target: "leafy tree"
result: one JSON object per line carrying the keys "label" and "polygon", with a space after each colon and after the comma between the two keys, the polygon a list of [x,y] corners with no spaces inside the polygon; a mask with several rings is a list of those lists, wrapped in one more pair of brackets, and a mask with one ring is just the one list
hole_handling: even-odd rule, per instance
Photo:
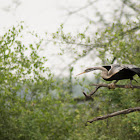
{"label": "leafy tree", "polygon": [[[138,17],[140,11],[138,3],[134,1],[133,2],[129,1],[121,1],[122,7],[121,11],[119,8],[111,15],[114,18],[113,23],[108,23],[110,22],[104,20],[105,15],[97,14],[100,18],[99,22],[103,24],[102,28],[98,28],[92,35],[88,32],[91,27],[95,26],[95,23],[90,21],[91,26],[87,26],[87,28],[83,31],[74,36],[70,33],[65,33],[63,29],[64,27],[63,23],[55,34],[53,34],[53,38],[56,43],[59,39],[64,45],[64,43],[68,44],[68,50],[70,47],[73,52],[73,58],[75,58],[72,63],[68,64],[74,66],[78,61],[87,57],[89,58],[89,61],[91,61],[93,57],[92,56],[95,55],[95,51],[98,52],[96,56],[100,59],[101,64],[106,65],[114,63],[132,64],[136,65],[140,68],[139,60],[140,56],[140,52],[139,47],[140,46],[139,37],[140,21]],[[140,119],[139,113],[135,113],[124,116],[115,117],[106,121],[94,123],[92,126],[90,134],[95,138],[92,139],[139,139],[139,117]],[[139,89],[131,90],[126,89],[122,90],[123,89],[117,89],[113,90],[103,89],[104,90],[99,90],[97,95],[94,95],[94,105],[97,105],[92,108],[94,111],[94,116],[107,114],[116,111],[128,108],[135,107],[139,106]],[[69,13],[70,15],[74,14],[81,15],[80,12],[90,5],[80,8],[79,9]],[[128,80],[124,80],[119,82],[123,84],[128,84]],[[87,109],[89,114],[93,115],[92,111]],[[135,78],[139,82],[140,80],[137,75]],[[96,136],[93,136],[95,130],[97,130]],[[91,90],[91,87],[83,85],[88,88],[87,89]],[[126,7],[129,7],[130,9],[125,10]],[[133,14],[127,14],[130,12],[135,13]],[[96,77],[99,78],[99,73]],[[67,48],[64,48],[65,52]],[[86,19],[88,18],[86,14]],[[91,59],[89,57],[87,56],[91,56]],[[89,4],[91,4],[90,0]],[[85,113],[87,116],[89,115]],[[87,138],[87,134],[85,137]]]}
{"label": "leafy tree", "polygon": [[[139,101],[140,97],[138,89],[131,90],[125,89],[117,89],[113,90],[105,89],[100,89],[94,96],[94,101],[84,102],[81,100],[75,100],[73,97],[73,86],[77,84],[72,81],[72,74],[74,65],[78,60],[83,59],[94,52],[98,52],[96,56],[100,59],[101,64],[120,63],[131,63],[139,66],[140,49],[139,48],[140,44],[139,39],[140,34],[139,31],[140,27],[138,17],[136,22],[132,19],[137,17],[139,12],[138,5],[129,1],[122,1],[122,4],[126,5],[135,10],[136,14],[128,18],[127,11],[123,10],[119,16],[115,16],[114,23],[105,22],[103,16],[99,13],[100,21],[104,26],[104,28],[95,32],[91,35],[87,34],[88,30],[81,32],[74,36],[71,33],[65,34],[63,30],[64,25],[61,25],[59,29],[52,37],[54,42],[61,40],[61,43],[67,43],[69,49],[73,50],[74,61],[69,65],[70,69],[70,77],[59,79],[61,78],[54,77],[47,65],[47,61],[45,57],[39,56],[40,47],[43,40],[39,38],[38,42],[30,44],[25,44],[22,40],[22,31],[24,31],[24,27],[22,23],[17,26],[13,27],[2,36],[0,40],[0,117],[0,139],[5,140],[20,139],[18,140],[33,139],[50,140],[56,139],[60,140],[64,139],[77,140],[90,139],[88,140],[102,139],[100,140],[109,139],[121,140],[130,139],[139,140],[140,134],[140,114],[136,112],[126,115],[118,116],[105,120],[96,122],[85,127],[85,122],[93,117],[95,117],[132,107],[135,107],[140,105]],[[78,83],[82,85],[89,91],[93,89],[87,84],[83,85],[84,80]],[[62,47],[62,53],[67,50],[67,48]],[[99,73],[95,77],[99,83]],[[120,83],[127,84],[127,81],[121,81]],[[136,80],[140,83],[140,79],[136,76]],[[125,23],[118,19],[122,19],[125,18]],[[117,11],[113,13],[117,15]],[[94,25],[92,21],[90,24]]]}

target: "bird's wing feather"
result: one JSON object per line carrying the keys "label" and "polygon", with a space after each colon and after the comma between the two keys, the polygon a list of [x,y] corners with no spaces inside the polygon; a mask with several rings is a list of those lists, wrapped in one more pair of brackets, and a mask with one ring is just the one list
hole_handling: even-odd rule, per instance
{"label": "bird's wing feather", "polygon": [[125,64],[121,66],[124,67],[126,69],[128,69],[134,72],[140,77],[140,68],[136,67],[138,66]]}
{"label": "bird's wing feather", "polygon": [[123,69],[124,68],[120,66],[122,65],[117,64],[113,64],[112,63],[111,68],[108,73],[108,74],[110,77],[114,75]]}
{"label": "bird's wing feather", "polygon": [[140,77],[140,68],[134,68],[130,69],[130,70],[134,72]]}
{"label": "bird's wing feather", "polygon": [[125,64],[119,65],[121,64],[113,64],[110,66],[102,66],[105,67],[109,72],[108,73],[109,77],[111,77],[117,73],[124,69],[126,69],[130,70],[134,72],[140,77],[140,68],[138,68],[138,67],[134,65]]}
{"label": "bird's wing feather", "polygon": [[126,68],[132,69],[133,68],[139,68],[137,66],[128,64],[122,64],[121,67]]}

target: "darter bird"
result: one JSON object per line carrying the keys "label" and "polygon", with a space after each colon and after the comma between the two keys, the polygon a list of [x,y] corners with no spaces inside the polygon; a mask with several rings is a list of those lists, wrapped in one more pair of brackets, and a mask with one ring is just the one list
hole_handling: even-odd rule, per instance
{"label": "darter bird", "polygon": [[133,76],[137,74],[140,78],[140,68],[134,65],[122,64],[123,65],[117,64],[114,64],[106,66],[94,67],[88,68],[83,72],[79,74],[77,75],[79,75],[90,72],[94,70],[100,70],[102,71],[101,76],[104,80],[108,81],[112,81],[115,80],[115,82],[114,82],[110,84],[109,83],[110,88],[115,88],[115,85],[119,80],[130,79],[130,85],[127,87],[133,87],[132,82],[132,80],[135,80],[137,82],[133,77]]}

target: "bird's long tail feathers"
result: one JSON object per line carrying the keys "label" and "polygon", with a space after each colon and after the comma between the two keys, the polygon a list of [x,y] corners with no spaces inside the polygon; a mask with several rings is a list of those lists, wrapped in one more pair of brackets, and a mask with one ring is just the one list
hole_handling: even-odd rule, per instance
{"label": "bird's long tail feathers", "polygon": [[134,69],[130,69],[133,71],[140,77],[140,68],[132,68]]}

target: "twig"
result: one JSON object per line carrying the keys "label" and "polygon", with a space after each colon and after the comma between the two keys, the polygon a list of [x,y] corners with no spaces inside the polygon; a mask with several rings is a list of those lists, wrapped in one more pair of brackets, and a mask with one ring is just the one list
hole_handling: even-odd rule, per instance
{"label": "twig", "polygon": [[137,7],[135,6],[137,5],[135,5],[129,1],[128,3],[126,0],[124,1],[123,2],[123,3],[134,10],[135,12],[140,13],[140,9]]}
{"label": "twig", "polygon": [[[128,87],[130,86],[127,87],[127,85],[115,85],[116,88],[131,88],[134,89],[135,88],[140,89],[140,86],[136,86]],[[108,84],[91,84],[91,86],[95,86],[106,87],[110,88],[110,85]]]}
{"label": "twig", "polygon": [[107,114],[107,115],[94,118],[91,120],[87,121],[85,125],[87,125],[88,122],[91,123],[95,121],[107,119],[107,118],[112,117],[123,114],[126,114],[137,111],[140,111],[140,107],[134,107],[136,108],[131,108],[119,111],[109,114]]}
{"label": "twig", "polygon": [[91,96],[100,88],[102,87],[99,85],[97,85],[95,90],[91,91],[91,93],[87,95],[84,91],[83,93],[85,96],[87,101],[88,100],[93,100],[93,98]]}
{"label": "twig", "polygon": [[79,12],[80,11],[85,9],[94,4],[95,1],[91,1],[93,2],[90,2],[86,5],[74,11],[69,11],[69,13],[67,14],[72,15]]}
{"label": "twig", "polygon": [[87,95],[84,91],[83,93],[86,99],[86,102],[88,100],[92,100],[93,102],[93,98],[89,95]]}

